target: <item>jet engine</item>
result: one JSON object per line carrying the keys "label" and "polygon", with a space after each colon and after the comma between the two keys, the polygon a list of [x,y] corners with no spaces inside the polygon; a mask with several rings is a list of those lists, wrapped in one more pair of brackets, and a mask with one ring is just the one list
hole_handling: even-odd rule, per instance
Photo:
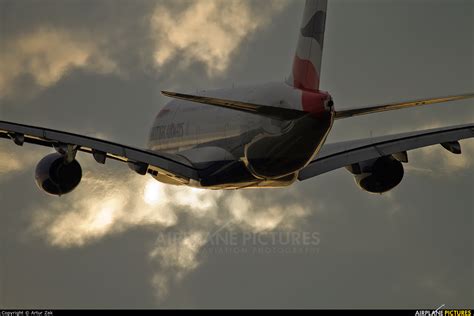
{"label": "jet engine", "polygon": [[384,193],[396,187],[401,181],[404,175],[404,169],[401,161],[393,156],[391,155],[354,164],[346,167],[354,176],[357,184],[361,189],[371,193]]}
{"label": "jet engine", "polygon": [[82,176],[82,170],[78,161],[74,159],[70,162],[67,162],[64,156],[58,153],[53,153],[45,157],[37,164],[35,172],[35,179],[39,188],[50,194],[59,196],[71,192],[80,183]]}

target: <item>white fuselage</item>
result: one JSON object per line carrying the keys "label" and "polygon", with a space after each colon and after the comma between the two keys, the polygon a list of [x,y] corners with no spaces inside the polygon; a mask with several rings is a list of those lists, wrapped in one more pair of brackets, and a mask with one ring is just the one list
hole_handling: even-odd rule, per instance
{"label": "white fuselage", "polygon": [[[186,159],[197,168],[204,170],[203,174],[210,179],[220,172],[218,178],[205,184],[206,180],[199,183],[186,183],[193,186],[213,188],[236,188],[252,186],[281,186],[290,184],[295,180],[298,170],[304,166],[299,162],[297,167],[279,171],[277,166],[270,172],[258,172],[252,169],[252,165],[268,165],[282,163],[286,160],[290,160],[295,150],[291,150],[277,161],[270,161],[280,153],[285,153],[284,149],[272,154],[267,150],[260,150],[261,145],[269,141],[278,143],[284,142],[284,136],[299,137],[306,135],[300,135],[305,130],[300,128],[297,135],[289,135],[299,122],[274,120],[263,116],[207,105],[181,100],[173,100],[164,106],[155,119],[150,133],[149,150],[178,154]],[[200,91],[198,95],[245,102],[301,110],[302,91],[294,88],[284,83],[268,83],[263,85],[208,91]],[[303,149],[305,163],[309,161],[317,152],[323,143],[332,123],[332,116],[327,123],[327,119],[317,123],[323,130],[310,138],[318,138],[318,143]],[[222,170],[206,171],[207,166],[216,165],[216,161],[220,163]],[[249,164],[250,155],[255,163]],[[160,181],[164,179],[157,177]]]}

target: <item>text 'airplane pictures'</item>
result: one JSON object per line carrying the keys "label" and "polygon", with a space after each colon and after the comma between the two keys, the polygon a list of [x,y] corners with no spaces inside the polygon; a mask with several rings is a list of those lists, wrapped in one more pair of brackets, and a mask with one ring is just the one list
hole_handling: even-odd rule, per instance
{"label": "text 'airplane pictures'", "polygon": [[330,94],[319,89],[327,9],[327,0],[308,0],[305,6],[291,73],[288,80],[245,87],[201,92],[194,95],[164,91],[164,95],[172,99],[158,114],[150,132],[148,149],[138,149],[98,139],[50,129],[0,121],[0,137],[11,140],[18,145],[29,143],[54,148],[54,152],[41,160],[36,167],[36,180],[40,188],[51,195],[62,195],[71,191],[81,182],[82,170],[75,156],[78,151],[91,154],[96,161],[103,164],[109,159],[125,162],[132,170],[141,175],[150,175],[158,181],[172,185],[184,185],[206,189],[229,189],[283,187],[344,166],[355,178],[358,185],[368,192],[381,193],[392,189],[400,183],[404,174],[403,164],[408,162],[407,152],[414,149],[439,144],[454,154],[462,153],[458,140],[474,137],[474,124],[461,125],[329,144],[325,143],[334,122],[357,116],[418,106],[465,99],[474,97],[473,93],[444,97],[415,100],[339,111]]}

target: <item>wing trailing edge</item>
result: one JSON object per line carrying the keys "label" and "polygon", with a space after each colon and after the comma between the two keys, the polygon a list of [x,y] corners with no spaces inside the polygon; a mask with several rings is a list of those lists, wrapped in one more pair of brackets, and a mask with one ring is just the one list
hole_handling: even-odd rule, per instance
{"label": "wing trailing edge", "polygon": [[82,135],[40,127],[25,125],[12,122],[0,121],[0,139],[10,139],[17,145],[21,146],[25,143],[29,143],[46,147],[52,147],[57,150],[68,151],[72,150],[92,154],[93,158],[99,163],[104,164],[107,158],[127,163],[131,169],[140,174],[158,172],[165,175],[186,181],[190,179],[199,180],[198,170],[184,158],[180,156],[162,152],[152,152],[147,150],[136,148]]}

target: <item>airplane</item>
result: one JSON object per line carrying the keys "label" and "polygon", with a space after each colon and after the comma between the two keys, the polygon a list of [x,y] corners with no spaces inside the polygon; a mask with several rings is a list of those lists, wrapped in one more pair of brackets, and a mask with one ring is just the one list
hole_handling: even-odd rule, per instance
{"label": "airplane", "polygon": [[353,177],[360,188],[371,193],[384,193],[394,188],[401,182],[404,175],[404,164],[408,162],[408,150],[439,144],[454,154],[461,154],[460,140],[474,137],[474,124],[469,124],[354,140],[337,143],[325,143],[335,121],[348,119],[352,117],[444,102],[474,98],[474,93],[408,101],[342,110],[338,110],[330,93],[319,89],[327,9],[327,0],[306,0],[290,77],[282,82],[274,82],[236,88],[197,92],[193,95],[166,91],[162,91],[163,95],[172,99],[158,113],[151,129],[147,149],[140,149],[99,139],[46,128],[31,126],[0,120],[0,138],[10,139],[18,146],[28,143],[53,148],[54,152],[41,159],[36,167],[35,176],[37,185],[48,194],[59,196],[73,191],[81,181],[82,169],[76,158],[77,152],[91,154],[97,163],[104,164],[108,158],[123,162],[140,175],[150,175],[160,182],[172,185],[182,185],[205,189],[231,189],[284,187],[339,168],[346,168]]}

